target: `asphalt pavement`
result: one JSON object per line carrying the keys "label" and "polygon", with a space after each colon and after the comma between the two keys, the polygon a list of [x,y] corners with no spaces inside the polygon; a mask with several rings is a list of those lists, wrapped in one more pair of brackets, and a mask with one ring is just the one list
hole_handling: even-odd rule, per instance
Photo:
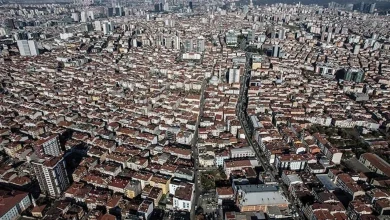
{"label": "asphalt pavement", "polygon": [[[237,110],[237,114],[240,120],[241,126],[244,130],[246,138],[249,144],[253,149],[259,162],[260,162],[264,169],[269,171],[274,181],[278,181],[279,185],[286,195],[289,195],[289,191],[282,181],[277,176],[276,169],[273,168],[269,162],[268,162],[258,143],[252,141],[252,134],[249,125],[249,121],[246,113],[247,103],[248,83],[247,83],[250,78],[250,74],[251,68],[250,63],[251,53],[246,53],[246,58],[247,58],[244,75],[242,77],[240,93]],[[286,198],[290,201],[289,202],[294,208],[295,210],[299,210],[295,203],[290,198]],[[306,219],[301,215],[296,219]]]}
{"label": "asphalt pavement", "polygon": [[197,145],[198,137],[198,133],[200,121],[203,115],[204,103],[204,93],[207,83],[207,79],[205,78],[202,84],[201,92],[200,111],[197,120],[195,128],[194,135],[191,146],[192,148],[192,152],[194,163],[195,174],[194,175],[194,199],[191,206],[190,218],[195,220],[195,210],[197,206],[198,208],[198,203],[200,192],[200,186],[199,182],[200,182],[199,168],[198,151],[196,145]]}

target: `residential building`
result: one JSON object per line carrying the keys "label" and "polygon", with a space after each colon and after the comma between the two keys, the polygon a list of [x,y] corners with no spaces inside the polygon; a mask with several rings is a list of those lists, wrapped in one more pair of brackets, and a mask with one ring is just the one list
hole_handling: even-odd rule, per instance
{"label": "residential building", "polygon": [[377,155],[372,153],[365,153],[360,156],[359,161],[365,166],[373,172],[382,175],[389,177],[390,177],[390,164],[389,164]]}
{"label": "residential building", "polygon": [[139,181],[133,180],[129,182],[125,188],[124,191],[125,196],[131,199],[132,199],[137,196],[141,194],[142,190],[141,186],[141,182]]}
{"label": "residential building", "polygon": [[194,191],[193,186],[192,184],[186,184],[183,186],[177,187],[174,194],[173,201],[173,208],[177,210],[182,210],[191,211],[193,196]]}
{"label": "residential building", "polygon": [[34,144],[35,152],[39,152],[39,153],[42,157],[44,154],[47,155],[57,157],[62,155],[62,152],[59,140],[59,136],[57,135],[52,135],[48,137],[47,137],[37,140]]}
{"label": "residential building", "polygon": [[354,68],[347,68],[349,69],[344,69],[344,80],[349,81],[360,83],[363,82],[364,78],[364,71],[362,69]]}
{"label": "residential building", "polygon": [[234,192],[232,187],[217,187],[216,190],[216,196],[218,203],[218,205],[222,205],[223,201],[225,200],[229,200],[233,201],[234,199]]}
{"label": "residential building", "polygon": [[37,42],[33,40],[18,40],[17,43],[18,48],[21,56],[34,56],[39,55],[39,52]]}
{"label": "residential building", "polygon": [[18,217],[21,213],[32,205],[32,201],[31,201],[29,193],[15,190],[6,190],[0,189],[0,219],[3,220],[13,220],[18,218]]}
{"label": "residential building", "polygon": [[57,197],[61,195],[63,191],[69,187],[69,181],[66,170],[65,161],[60,157],[48,157],[50,158],[41,159],[31,162],[34,173],[38,180],[40,188],[42,193],[48,194],[50,196]]}
{"label": "residential building", "polygon": [[225,174],[229,177],[232,171],[237,170],[242,170],[245,168],[254,167],[252,166],[257,166],[258,164],[257,160],[247,159],[238,159],[232,160],[234,159],[230,159],[228,160],[224,160],[224,168]]}
{"label": "residential building", "polygon": [[162,189],[162,193],[165,194],[167,194],[169,191],[169,184],[171,180],[172,177],[171,176],[161,175],[156,174],[150,179],[149,184],[152,186]]}
{"label": "residential building", "polygon": [[253,157],[255,156],[255,152],[254,151],[251,147],[247,147],[235,148],[234,147],[230,149],[230,157],[233,158],[251,157]]}
{"label": "residential building", "polygon": [[226,40],[226,44],[229,46],[233,46],[234,47],[238,45],[238,37],[237,33],[233,30],[229,30],[225,35]]}

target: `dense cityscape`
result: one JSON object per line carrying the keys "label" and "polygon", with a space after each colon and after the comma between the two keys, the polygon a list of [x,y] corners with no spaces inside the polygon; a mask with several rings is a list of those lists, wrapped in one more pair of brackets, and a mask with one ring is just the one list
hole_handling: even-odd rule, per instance
{"label": "dense cityscape", "polygon": [[300,220],[390,220],[390,89],[390,17],[373,2],[343,3],[331,2],[325,5],[283,4],[258,5],[252,1],[200,1],[168,0],[157,1],[117,0],[107,1],[77,0],[69,3],[53,4],[17,4],[0,0],[0,220],[44,219],[101,220],[129,219],[158,220],[180,219],[235,220],[289,219]]}

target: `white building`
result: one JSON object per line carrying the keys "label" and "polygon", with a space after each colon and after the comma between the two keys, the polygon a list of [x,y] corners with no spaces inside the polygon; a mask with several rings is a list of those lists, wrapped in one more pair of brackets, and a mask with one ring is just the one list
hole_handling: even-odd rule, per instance
{"label": "white building", "polygon": [[0,190],[0,219],[3,220],[12,220],[17,219],[18,216],[32,204],[28,193],[26,192],[18,191],[14,191]]}
{"label": "white building", "polygon": [[288,173],[292,171],[285,171],[287,170],[283,171],[282,176],[282,180],[289,188],[292,185],[298,184],[302,184],[303,182],[301,178],[300,178],[298,174],[294,173]]}
{"label": "white building", "polygon": [[240,82],[241,70],[240,68],[230,68],[228,72],[228,83],[230,84],[234,83],[238,83]]}
{"label": "white building", "polygon": [[227,152],[216,153],[215,158],[215,165],[219,167],[219,166],[223,166],[224,162],[224,160],[226,160],[230,158],[230,156],[228,152],[226,151]]}
{"label": "white building", "polygon": [[235,158],[250,157],[254,157],[255,155],[255,154],[254,150],[250,147],[244,147],[240,148],[231,148],[230,152],[231,156],[231,158]]}
{"label": "white building", "polygon": [[88,11],[88,17],[92,20],[96,19],[95,18],[94,15],[94,11]]}
{"label": "white building", "polygon": [[102,27],[104,35],[108,35],[111,34],[114,28],[114,26],[112,22],[105,21],[104,23],[103,21]]}
{"label": "white building", "polygon": [[33,171],[37,178],[41,189],[41,193],[46,193],[51,196],[56,197],[60,196],[63,191],[67,189],[69,185],[69,181],[65,165],[65,161],[60,157],[50,157],[52,158],[47,158],[32,162]]}
{"label": "white building", "polygon": [[199,36],[197,39],[197,51],[198,53],[202,53],[205,49],[205,38],[203,36]]}
{"label": "white building", "polygon": [[78,12],[73,12],[71,16],[72,18],[75,22],[79,22],[80,20],[80,16]]}
{"label": "white building", "polygon": [[81,14],[81,22],[87,22],[88,16],[86,11],[82,11]]}
{"label": "white building", "polygon": [[193,185],[189,183],[188,183],[184,186],[176,188],[173,199],[173,208],[177,210],[184,210],[191,211],[192,202],[193,198],[193,194],[194,190],[193,189]]}
{"label": "white building", "polygon": [[33,40],[18,40],[17,43],[19,51],[21,56],[35,56],[39,54],[38,45],[37,47],[37,42]]}
{"label": "white building", "polygon": [[100,21],[95,21],[94,23],[95,27],[95,31],[102,31],[102,26]]}
{"label": "white building", "polygon": [[298,154],[292,154],[288,155],[284,155],[278,156],[275,158],[275,167],[284,170],[296,170],[296,171],[300,170],[304,170],[307,163],[307,161],[302,155]]}
{"label": "white building", "polygon": [[145,219],[149,219],[151,214],[152,214],[154,208],[154,204],[153,201],[149,200],[144,200],[141,204],[138,209],[138,213],[140,213],[144,220]]}
{"label": "white building", "polygon": [[60,33],[60,39],[65,40],[69,39],[69,38],[73,37],[73,33]]}
{"label": "white building", "polygon": [[225,35],[226,40],[226,44],[229,46],[237,46],[238,42],[238,34],[233,30],[229,30]]}
{"label": "white building", "polygon": [[53,135],[44,139],[37,140],[34,144],[38,147],[42,147],[43,151],[46,155],[54,156],[56,157],[62,155],[61,147],[60,146],[59,139],[58,135]]}
{"label": "white building", "polygon": [[177,179],[172,179],[170,183],[169,184],[169,194],[174,195],[177,188],[182,187],[183,187],[183,182]]}

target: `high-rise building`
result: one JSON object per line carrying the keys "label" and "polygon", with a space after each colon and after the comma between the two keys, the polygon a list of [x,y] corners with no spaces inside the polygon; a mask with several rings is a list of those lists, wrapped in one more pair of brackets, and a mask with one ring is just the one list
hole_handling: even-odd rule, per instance
{"label": "high-rise building", "polygon": [[167,2],[163,4],[163,11],[169,11],[169,3]]}
{"label": "high-rise building", "polygon": [[108,35],[110,31],[109,28],[109,24],[106,22],[104,22],[102,26],[104,35]]}
{"label": "high-rise building", "polygon": [[361,2],[359,3],[354,5],[354,10],[355,10],[366,13],[374,13],[375,11],[376,3],[367,3]]}
{"label": "high-rise building", "polygon": [[51,135],[51,136],[35,141],[34,143],[35,153],[36,151],[38,155],[42,157],[46,155],[55,156],[55,157],[60,156],[63,154],[61,148],[58,135]]}
{"label": "high-rise building", "polygon": [[160,11],[159,4],[155,4],[154,6],[154,10],[155,12],[159,12]]}
{"label": "high-rise building", "polygon": [[137,38],[133,38],[131,42],[132,47],[138,47],[138,43]]}
{"label": "high-rise building", "polygon": [[0,27],[0,36],[10,35],[9,34],[11,33],[9,29],[7,28]]}
{"label": "high-rise building", "polygon": [[94,28],[92,24],[93,23],[88,22],[83,24],[79,27],[81,27],[81,31],[89,32],[94,30]]}
{"label": "high-rise building", "polygon": [[94,23],[95,27],[95,31],[102,31],[102,26],[100,21],[95,21]]}
{"label": "high-rise building", "polygon": [[348,4],[346,4],[344,8],[345,10],[349,11],[353,11],[353,9],[354,5],[350,3]]}
{"label": "high-rise building", "polygon": [[279,57],[280,47],[279,45],[274,45],[272,49],[272,56],[275,57]]}
{"label": "high-rise building", "polygon": [[230,68],[228,72],[227,73],[228,75],[227,80],[229,84],[235,83],[239,83],[240,81],[241,72],[242,72],[240,68]]}
{"label": "high-rise building", "polygon": [[278,30],[280,31],[279,32],[278,35],[280,36],[278,36],[280,40],[284,40],[285,38],[285,30],[286,29],[282,28]]}
{"label": "high-rise building", "polygon": [[19,51],[21,56],[35,56],[39,54],[38,46],[37,45],[36,41],[32,40],[18,40],[17,43]]}
{"label": "high-rise building", "polygon": [[71,16],[73,20],[73,21],[78,22],[80,21],[80,17],[78,12],[74,12],[74,14],[73,12]]}
{"label": "high-rise building", "polygon": [[121,7],[116,7],[115,10],[115,16],[123,16],[123,8]]}
{"label": "high-rise building", "polygon": [[87,22],[88,18],[87,16],[87,12],[86,11],[82,11],[81,14],[81,22]]}
{"label": "high-rise building", "polygon": [[258,36],[258,40],[260,43],[264,43],[266,40],[266,35],[260,35]]}
{"label": "high-rise building", "polygon": [[248,33],[248,41],[250,42],[254,42],[255,38],[255,34],[253,30],[249,30]]}
{"label": "high-rise building", "polygon": [[320,41],[323,42],[324,41],[326,36],[326,32],[322,32],[321,34],[321,38]]}
{"label": "high-rise building", "polygon": [[29,193],[15,190],[12,190],[0,189],[0,199],[1,197],[0,204],[0,219],[5,220],[19,219],[18,218],[18,217],[21,213],[32,205],[32,202],[30,198]]}
{"label": "high-rise building", "polygon": [[108,35],[114,30],[114,26],[113,22],[111,22],[105,21],[104,23],[103,21],[102,27],[104,35]]}
{"label": "high-rise building", "polygon": [[330,43],[332,38],[332,33],[330,32],[328,32],[327,37],[327,42]]}
{"label": "high-rise building", "polygon": [[14,32],[14,36],[13,34],[15,40],[17,41],[18,40],[28,40],[28,36],[27,32],[16,32],[15,34]]}
{"label": "high-rise building", "polygon": [[203,36],[199,36],[197,39],[197,51],[198,53],[202,53],[205,49],[205,38]]}
{"label": "high-rise building", "polygon": [[88,17],[90,20],[94,20],[95,18],[95,16],[94,11],[88,11],[87,13]]}
{"label": "high-rise building", "polygon": [[362,12],[363,12],[365,7],[365,3],[363,2],[361,2],[359,6],[359,11]]}
{"label": "high-rise building", "polygon": [[360,45],[359,44],[356,44],[354,45],[353,54],[355,54],[355,55],[359,54],[360,49]]}
{"label": "high-rise building", "polygon": [[40,159],[36,161],[31,162],[34,174],[38,180],[40,188],[42,193],[49,195],[53,197],[57,197],[61,195],[62,192],[66,190],[69,186],[69,180],[67,174],[65,162],[62,157],[49,157],[51,158]]}
{"label": "high-rise building", "polygon": [[276,37],[276,31],[272,29],[270,32],[270,37],[271,39],[275,39]]}
{"label": "high-rise building", "polygon": [[107,13],[108,17],[113,17],[114,15],[114,8],[110,7],[112,8],[108,8]]}
{"label": "high-rise building", "polygon": [[316,63],[315,68],[315,72],[320,74],[324,76],[333,76],[335,75],[337,70],[338,70],[338,66],[334,64],[330,63],[326,63],[318,62],[320,63]]}
{"label": "high-rise building", "polygon": [[189,7],[192,11],[193,9],[193,2],[191,1],[189,1]]}
{"label": "high-rise building", "polygon": [[364,78],[364,71],[361,69],[353,68],[349,68],[345,70],[344,71],[344,80],[349,81],[360,83],[363,82]]}
{"label": "high-rise building", "polygon": [[375,11],[376,3],[371,3],[370,5],[369,3],[368,12],[369,13],[373,14]]}
{"label": "high-rise building", "polygon": [[173,47],[174,49],[179,50],[180,48],[181,41],[179,36],[174,36],[173,39],[174,42]]}
{"label": "high-rise building", "polygon": [[10,29],[15,29],[15,24],[14,19],[8,18],[4,20],[4,23],[5,27],[9,28]]}
{"label": "high-rise building", "polygon": [[192,39],[186,39],[184,42],[184,48],[185,52],[193,52],[193,43]]}
{"label": "high-rise building", "polygon": [[229,30],[226,34],[225,36],[226,40],[226,44],[229,46],[237,46],[238,42],[238,38],[237,33],[233,30]]}

